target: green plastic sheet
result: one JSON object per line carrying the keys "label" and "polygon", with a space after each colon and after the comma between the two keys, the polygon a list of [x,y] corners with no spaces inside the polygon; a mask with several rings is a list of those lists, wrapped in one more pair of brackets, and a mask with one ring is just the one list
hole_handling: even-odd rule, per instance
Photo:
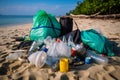
{"label": "green plastic sheet", "polygon": [[81,31],[81,39],[83,43],[87,45],[92,49],[96,51],[101,54],[105,54],[109,56],[114,56],[114,52],[112,50],[112,45],[108,39],[102,35],[97,32],[97,31],[93,29],[91,29],[87,30]]}

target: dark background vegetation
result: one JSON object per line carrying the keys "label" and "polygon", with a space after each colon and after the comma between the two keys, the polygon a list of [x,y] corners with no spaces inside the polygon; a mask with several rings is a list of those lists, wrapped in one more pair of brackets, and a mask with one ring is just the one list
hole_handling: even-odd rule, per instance
{"label": "dark background vegetation", "polygon": [[116,14],[120,13],[120,0],[85,0],[77,2],[77,5],[74,10],[72,10],[69,12],[65,14],[68,15],[71,13],[76,15],[81,14],[89,15],[98,13],[99,14],[103,15],[106,14]]}

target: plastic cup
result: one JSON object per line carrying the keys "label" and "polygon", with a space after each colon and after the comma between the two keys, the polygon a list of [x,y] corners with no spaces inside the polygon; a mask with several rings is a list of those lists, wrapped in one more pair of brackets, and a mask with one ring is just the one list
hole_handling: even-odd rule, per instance
{"label": "plastic cup", "polygon": [[69,65],[68,64],[68,58],[61,58],[60,61],[60,72],[68,72]]}
{"label": "plastic cup", "polygon": [[36,67],[40,67],[39,68],[43,67],[45,63],[47,58],[47,54],[45,53],[39,52],[39,53],[36,58],[35,63]]}
{"label": "plastic cup", "polygon": [[38,51],[34,53],[29,56],[28,59],[29,60],[31,64],[35,64],[37,68],[38,67],[40,68],[43,67],[45,63],[47,58],[47,54],[45,52],[41,51]]}

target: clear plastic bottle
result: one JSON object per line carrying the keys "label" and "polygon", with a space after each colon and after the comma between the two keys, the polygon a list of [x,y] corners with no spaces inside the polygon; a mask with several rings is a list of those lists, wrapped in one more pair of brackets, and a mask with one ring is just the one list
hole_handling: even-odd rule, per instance
{"label": "clear plastic bottle", "polygon": [[42,41],[38,40],[39,41],[34,41],[31,46],[28,52],[28,56],[29,56],[34,52],[39,49],[39,47],[44,43]]}
{"label": "clear plastic bottle", "polygon": [[57,57],[47,56],[46,63],[48,66],[52,66],[58,62],[59,58]]}
{"label": "clear plastic bottle", "polygon": [[75,49],[76,49],[78,53],[84,54],[86,51],[86,50],[83,45],[79,44],[76,44]]}
{"label": "clear plastic bottle", "polygon": [[25,55],[24,50],[18,50],[15,52],[10,54],[5,58],[11,60],[16,60],[20,57],[21,57]]}
{"label": "clear plastic bottle", "polygon": [[93,51],[89,50],[87,50],[88,57],[89,55],[96,63],[101,64],[107,64],[108,62],[108,58],[106,57],[101,56],[97,54]]}
{"label": "clear plastic bottle", "polygon": [[75,45],[73,41],[73,37],[72,34],[70,34],[68,40],[68,46],[71,47],[75,47]]}
{"label": "clear plastic bottle", "polygon": [[63,35],[62,41],[65,43],[67,43],[66,37],[64,36]]}

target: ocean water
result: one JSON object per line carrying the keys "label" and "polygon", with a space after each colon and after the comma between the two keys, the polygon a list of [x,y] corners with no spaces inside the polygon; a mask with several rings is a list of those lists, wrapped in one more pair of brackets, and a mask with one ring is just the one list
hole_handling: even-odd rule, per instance
{"label": "ocean water", "polygon": [[33,16],[19,15],[0,15],[0,27],[2,27],[9,26],[22,24],[31,23],[33,22]]}

